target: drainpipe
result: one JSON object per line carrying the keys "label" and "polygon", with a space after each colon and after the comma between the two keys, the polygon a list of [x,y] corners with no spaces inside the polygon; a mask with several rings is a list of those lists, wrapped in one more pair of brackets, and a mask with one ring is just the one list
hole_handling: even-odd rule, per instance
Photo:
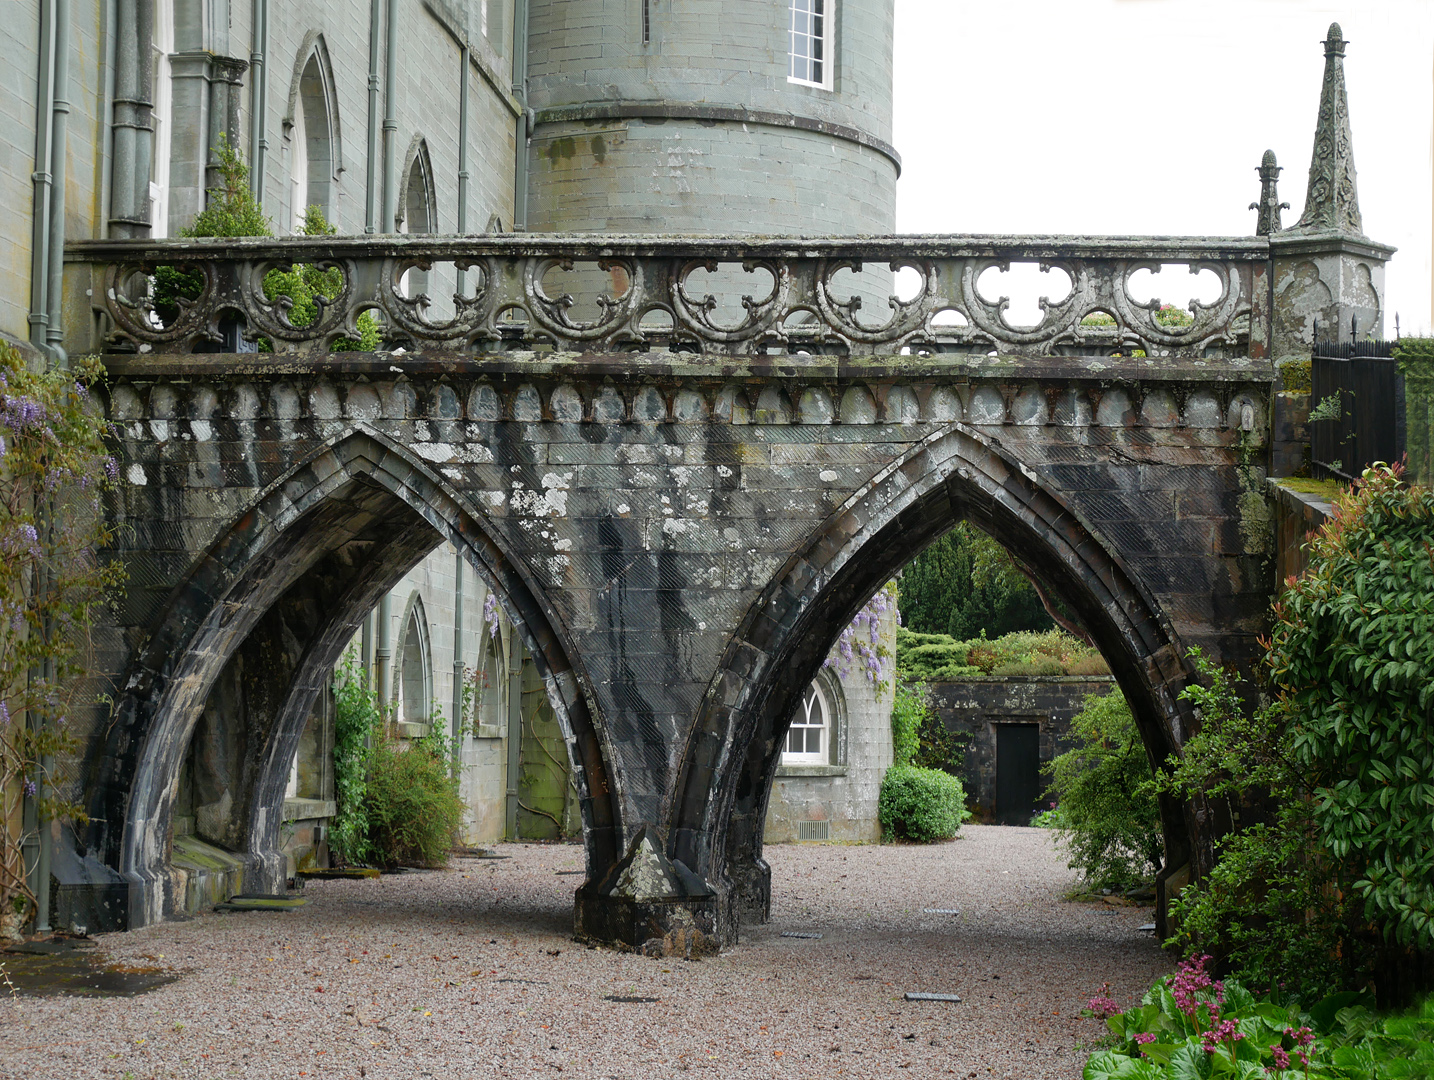
{"label": "drainpipe", "polygon": [[464,558],[460,550],[455,555],[455,612],[453,653],[452,732],[453,743],[452,752],[454,774],[458,773],[461,766],[461,750],[464,667],[462,656],[464,621],[464,603],[463,584]]}
{"label": "drainpipe", "polygon": [[396,102],[397,42],[396,30],[399,0],[387,0],[387,12],[385,30],[386,41],[385,94],[383,162],[384,180],[382,232],[396,232],[398,182]]}
{"label": "drainpipe", "polygon": [[47,271],[49,279],[46,336],[52,363],[59,368],[68,368],[68,358],[62,344],[64,329],[62,320],[64,253],[66,229],[65,210],[67,151],[67,120],[70,108],[68,97],[71,12],[71,0],[53,0],[54,14],[53,116],[50,142],[51,162],[51,182],[48,261]]}
{"label": "drainpipe", "polygon": [[103,239],[110,237],[109,209],[112,197],[112,182],[111,161],[113,150],[113,136],[115,85],[116,43],[116,0],[105,0],[104,17],[105,51],[103,83],[103,109],[100,192],[99,205],[101,209],[99,225],[99,236]]}
{"label": "drainpipe", "polygon": [[250,181],[255,200],[262,206],[263,200],[265,160],[268,145],[266,135],[267,85],[265,66],[265,56],[267,52],[269,0],[254,0],[251,57],[252,101],[250,151],[251,161]]}
{"label": "drainpipe", "polygon": [[521,715],[522,671],[522,647],[516,627],[510,627],[509,648],[509,692],[507,734],[507,772],[505,822],[505,837],[512,841],[518,838],[517,820],[519,804],[519,776],[522,728]]}
{"label": "drainpipe", "polygon": [[360,662],[364,689],[368,691],[372,690],[373,684],[373,614],[371,610],[364,618],[361,630],[360,649]]}
{"label": "drainpipe", "polygon": [[382,14],[382,0],[371,0],[369,27],[368,123],[366,179],[366,204],[365,233],[375,234],[379,194],[377,183],[377,149],[380,138],[380,104],[379,100],[380,80],[380,22]]}
{"label": "drainpipe", "polygon": [[112,25],[114,62],[113,127],[110,200],[107,209],[111,231],[118,224],[121,237],[136,236],[141,216],[137,208],[138,166],[140,114],[143,104],[140,52],[140,42],[146,38],[140,33],[138,0],[116,0],[114,21]]}
{"label": "drainpipe", "polygon": [[[462,236],[467,233],[467,206],[470,175],[468,169],[468,147],[469,113],[468,108],[471,47],[465,42],[461,50],[458,172],[457,199],[457,233]],[[457,273],[457,291],[459,295],[464,294],[466,285],[466,271],[460,269]]]}
{"label": "drainpipe", "polygon": [[376,697],[380,707],[387,709],[389,704],[389,684],[391,648],[391,594],[385,593],[379,602],[377,619],[378,623],[377,644],[374,666],[376,675],[375,680]]}
{"label": "drainpipe", "polygon": [[516,124],[515,143],[515,183],[513,209],[513,231],[527,230],[528,176],[528,141],[531,134],[531,111],[528,106],[527,83],[529,28],[529,0],[516,0],[514,17],[513,74],[513,90],[521,108]]}
{"label": "drainpipe", "polygon": [[50,305],[48,293],[50,285],[49,248],[51,233],[51,202],[54,197],[53,176],[54,69],[56,57],[56,25],[54,0],[41,2],[37,90],[35,162],[32,174],[33,197],[31,284],[31,305],[29,315],[29,334],[31,342],[43,352],[46,347]]}

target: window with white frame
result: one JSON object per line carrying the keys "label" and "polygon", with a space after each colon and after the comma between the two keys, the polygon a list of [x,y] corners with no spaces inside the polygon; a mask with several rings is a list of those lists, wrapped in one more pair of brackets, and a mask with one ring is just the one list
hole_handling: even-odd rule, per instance
{"label": "window with white frame", "polygon": [[808,689],[788,731],[782,760],[782,764],[825,764],[829,761],[830,713],[825,696],[818,683],[813,682]]}
{"label": "window with white frame", "polygon": [[834,0],[790,0],[790,52],[789,81],[829,89],[832,85],[831,47]]}

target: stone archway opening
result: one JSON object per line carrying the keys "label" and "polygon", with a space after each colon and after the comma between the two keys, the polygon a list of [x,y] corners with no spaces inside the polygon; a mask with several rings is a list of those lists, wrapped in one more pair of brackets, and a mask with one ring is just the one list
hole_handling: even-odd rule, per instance
{"label": "stone archway opening", "polygon": [[169,601],[118,705],[129,726],[141,734],[112,755],[107,781],[95,793],[91,849],[106,852],[130,885],[129,926],[153,922],[194,903],[184,892],[192,883],[173,861],[176,836],[194,835],[235,855],[241,866],[228,891],[271,892],[281,888],[286,875],[283,805],[297,750],[338,663],[377,601],[445,538],[501,599],[515,641],[522,640],[532,660],[538,694],[545,693],[573,748],[576,782],[596,785],[600,797],[581,801],[589,862],[600,869],[611,861],[612,811],[605,762],[549,609],[491,537],[481,521],[420,473],[396,449],[359,434],[302,467],[227,531]]}
{"label": "stone archway opening", "polygon": [[[731,940],[742,921],[764,921],[770,909],[770,870],[762,856],[762,834],[773,778],[800,700],[842,630],[868,599],[908,561],[960,521],[969,521],[999,542],[1077,617],[1106,661],[1129,704],[1153,766],[1177,752],[1193,718],[1178,693],[1191,677],[1177,634],[1140,581],[1073,511],[991,441],[957,424],[913,453],[872,490],[849,502],[776,581],[729,655],[741,669],[740,681],[725,664],[726,709],[701,716],[684,778],[686,793],[674,812],[669,853],[712,884],[716,920]],[[1173,799],[1161,798],[1167,860],[1157,879],[1157,920],[1163,927],[1168,886],[1208,864],[1214,823]],[[708,800],[701,815],[693,791],[705,779]]]}

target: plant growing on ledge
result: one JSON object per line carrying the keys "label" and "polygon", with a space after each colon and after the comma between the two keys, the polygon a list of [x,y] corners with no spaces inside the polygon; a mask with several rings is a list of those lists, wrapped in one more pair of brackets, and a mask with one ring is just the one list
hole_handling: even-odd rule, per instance
{"label": "plant growing on ledge", "polygon": [[[112,597],[125,580],[123,565],[99,557],[114,537],[101,501],[117,480],[118,469],[104,442],[107,424],[90,400],[89,389],[104,373],[94,359],[78,360],[70,370],[31,371],[15,348],[0,343],[0,813],[6,822],[21,822],[30,833],[57,820],[83,824],[87,817],[66,783],[65,763],[79,746],[70,725],[77,709],[96,701],[86,680],[92,670],[90,630],[94,610]],[[12,933],[35,901],[27,883],[19,830],[0,829],[0,924]],[[21,813],[27,799],[34,811]]]}
{"label": "plant growing on ledge", "polygon": [[[256,201],[249,184],[249,169],[238,150],[222,135],[217,153],[220,184],[208,191],[208,204],[179,235],[186,238],[273,237],[272,225]],[[318,303],[337,297],[343,286],[342,272],[336,267],[324,268],[298,263],[286,270],[272,269],[265,274],[263,285],[268,300],[289,299],[287,317],[294,326],[307,326],[319,316]],[[204,284],[198,272],[164,264],[155,269],[152,303],[156,314],[166,325],[178,316],[181,305],[197,300]],[[377,319],[369,312],[362,312],[357,319],[358,339],[340,338],[329,347],[332,352],[377,350],[383,340]],[[336,231],[316,205],[307,206],[299,234],[309,236],[333,235]],[[273,348],[266,339],[259,339],[260,352]]]}

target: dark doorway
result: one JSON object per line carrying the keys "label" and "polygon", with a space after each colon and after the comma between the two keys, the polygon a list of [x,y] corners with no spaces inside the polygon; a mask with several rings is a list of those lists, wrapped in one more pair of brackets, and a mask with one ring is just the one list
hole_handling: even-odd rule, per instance
{"label": "dark doorway", "polygon": [[999,824],[1028,825],[1040,802],[1043,788],[1040,777],[1039,740],[1039,724],[1001,723],[996,725],[996,789],[995,814]]}

